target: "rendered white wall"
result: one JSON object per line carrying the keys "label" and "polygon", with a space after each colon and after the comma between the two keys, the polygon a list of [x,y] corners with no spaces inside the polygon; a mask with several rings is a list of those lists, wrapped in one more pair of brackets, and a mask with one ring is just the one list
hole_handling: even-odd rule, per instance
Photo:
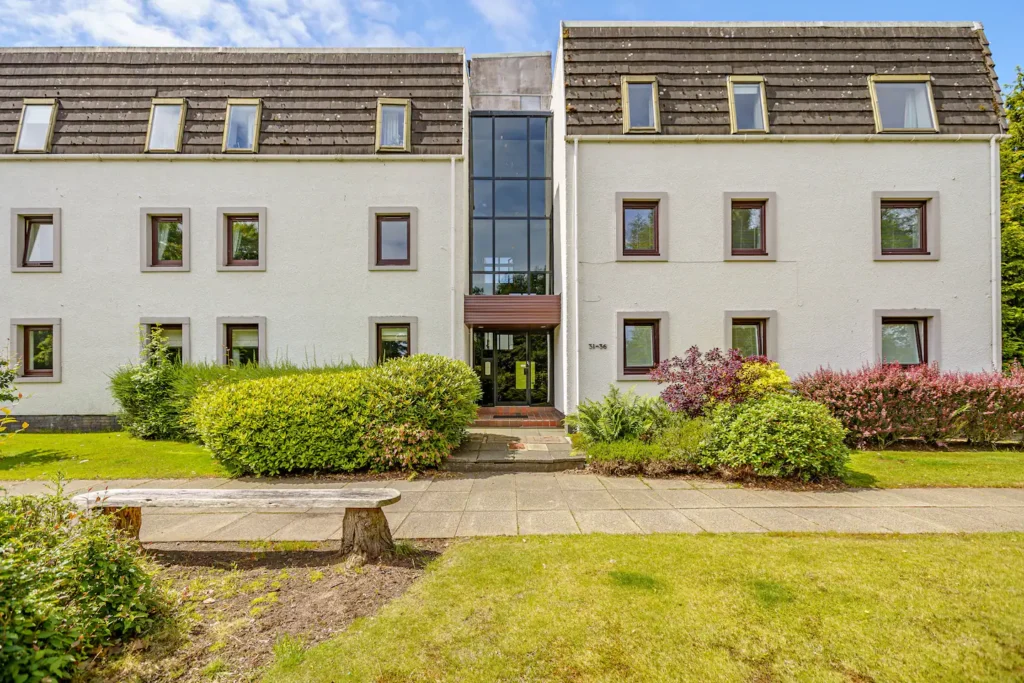
{"label": "rendered white wall", "polygon": [[[941,368],[968,370],[992,369],[992,323],[989,200],[991,194],[988,143],[593,143],[581,142],[579,178],[581,399],[601,397],[616,377],[616,311],[669,311],[669,355],[680,355],[694,343],[703,350],[724,346],[724,310],[772,309],[778,311],[778,360],[792,376],[826,365],[852,369],[874,360],[873,309],[925,308],[941,310]],[[872,191],[936,191],[940,193],[941,259],[933,262],[874,262]],[[778,262],[723,262],[724,221],[723,192],[776,192]],[[669,262],[616,262],[615,192],[668,192],[670,199],[666,229],[671,232]],[[659,390],[652,382],[619,382],[648,394]],[[607,343],[608,350],[589,350],[589,343]]]}
{"label": "rendered white wall", "polygon": [[[114,411],[107,379],[116,367],[137,357],[139,318],[146,316],[190,317],[192,360],[218,358],[215,321],[218,316],[266,316],[269,357],[303,363],[353,359],[367,361],[369,316],[417,316],[419,351],[449,355],[452,335],[449,249],[451,173],[449,156],[429,161],[288,162],[242,161],[41,161],[0,163],[0,216],[5,223],[12,207],[61,207],[63,214],[63,253],[61,274],[11,273],[7,231],[0,243],[0,328],[6,332],[10,318],[45,317],[63,319],[63,373],[61,383],[22,385],[26,397],[17,407],[18,414],[104,414]],[[140,273],[139,207],[190,207],[191,211],[191,271],[183,273]],[[369,206],[415,206],[419,213],[419,270],[412,272],[369,272],[367,267],[368,213]],[[216,272],[216,208],[226,206],[267,207],[267,272]],[[456,162],[456,293],[465,289],[463,168]],[[461,320],[456,320],[456,357],[466,354]],[[461,318],[462,301],[458,297],[456,314]]]}

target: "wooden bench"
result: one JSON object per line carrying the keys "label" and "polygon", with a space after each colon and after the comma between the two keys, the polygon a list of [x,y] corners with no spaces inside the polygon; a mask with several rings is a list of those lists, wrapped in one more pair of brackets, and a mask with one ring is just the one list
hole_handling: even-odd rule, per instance
{"label": "wooden bench", "polygon": [[116,526],[137,538],[141,527],[141,508],[193,508],[221,510],[263,508],[272,510],[345,509],[343,521],[342,548],[365,560],[375,560],[394,546],[387,520],[381,508],[399,501],[401,497],[400,491],[389,488],[345,489],[139,489],[110,489],[79,494],[72,497],[72,501],[79,507],[88,511],[97,510],[114,516]]}

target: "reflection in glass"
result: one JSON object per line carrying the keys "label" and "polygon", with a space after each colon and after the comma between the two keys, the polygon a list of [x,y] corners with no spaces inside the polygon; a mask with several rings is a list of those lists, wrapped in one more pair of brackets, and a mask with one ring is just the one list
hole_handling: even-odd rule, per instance
{"label": "reflection in glass", "polygon": [[181,126],[182,104],[158,104],[153,106],[149,146],[150,151],[177,151]]}
{"label": "reflection in glass", "polygon": [[227,127],[226,150],[251,151],[255,148],[257,105],[253,104],[231,104],[229,110]]}
{"label": "reflection in glass", "polygon": [[628,83],[629,111],[629,128],[655,128],[654,94],[655,83]]}
{"label": "reflection in glass", "polygon": [[493,120],[495,141],[495,177],[526,177],[528,172],[527,161],[527,118],[515,117],[498,117]]}
{"label": "reflection in glass", "polygon": [[753,130],[762,131],[765,129],[762,104],[762,83],[733,83],[733,90],[736,124],[737,130]]}

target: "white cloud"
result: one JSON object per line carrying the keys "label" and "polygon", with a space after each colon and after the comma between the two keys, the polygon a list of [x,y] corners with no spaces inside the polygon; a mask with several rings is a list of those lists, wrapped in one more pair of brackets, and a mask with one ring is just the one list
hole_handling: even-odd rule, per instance
{"label": "white cloud", "polygon": [[530,30],[534,12],[533,0],[470,0],[471,4],[490,26],[497,36],[503,40],[514,40],[522,38]]}

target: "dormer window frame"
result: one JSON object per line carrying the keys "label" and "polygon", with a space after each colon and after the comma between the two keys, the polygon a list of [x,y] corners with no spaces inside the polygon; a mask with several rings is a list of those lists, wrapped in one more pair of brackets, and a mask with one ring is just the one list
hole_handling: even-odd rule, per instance
{"label": "dormer window frame", "polygon": [[[58,101],[54,98],[24,98],[23,103],[22,110],[18,126],[15,137],[13,150],[15,153],[30,154],[45,154],[51,151],[53,137],[58,107]],[[21,149],[21,142],[26,112],[29,106],[51,106],[49,123],[45,142],[42,149]]]}
{"label": "dormer window frame", "polygon": [[[375,153],[382,152],[411,152],[411,98],[397,98],[383,97],[377,99],[375,131]],[[383,112],[385,106],[404,106],[404,122],[403,145],[383,145]]]}
{"label": "dormer window frame", "polygon": [[[661,133],[660,103],[658,81],[657,77],[652,75],[623,75],[621,79],[621,95],[623,119],[623,134],[657,134]],[[634,126],[631,121],[630,113],[629,86],[636,84],[649,84],[652,90],[652,96],[654,119],[654,126]]]}
{"label": "dormer window frame", "polygon": [[[183,135],[185,124],[187,109],[187,101],[183,98],[153,98],[151,102],[150,116],[147,130],[144,151],[148,153],[163,154],[180,153],[183,145]],[[180,106],[180,110],[176,143],[175,148],[153,148],[151,143],[156,110],[158,106],[173,106],[175,105]]]}
{"label": "dormer window frame", "polygon": [[[940,132],[931,74],[873,74],[868,77],[868,81],[876,132],[880,134],[919,133],[936,133]],[[876,87],[877,83],[925,83],[929,100],[930,109],[933,126],[924,128],[887,128],[883,125]]]}
{"label": "dormer window frame", "polygon": [[[765,77],[757,75],[729,75],[727,79],[727,83],[730,125],[731,134],[766,134],[770,133]],[[735,84],[758,84],[759,86],[763,125],[763,129],[742,129],[738,127],[737,113],[734,88]]]}
{"label": "dormer window frame", "polygon": [[[222,146],[222,152],[232,154],[258,154],[260,131],[261,133],[262,103],[261,98],[229,98],[226,105]],[[252,144],[251,148],[229,148],[228,143],[230,128],[231,111],[234,106],[256,106]]]}

